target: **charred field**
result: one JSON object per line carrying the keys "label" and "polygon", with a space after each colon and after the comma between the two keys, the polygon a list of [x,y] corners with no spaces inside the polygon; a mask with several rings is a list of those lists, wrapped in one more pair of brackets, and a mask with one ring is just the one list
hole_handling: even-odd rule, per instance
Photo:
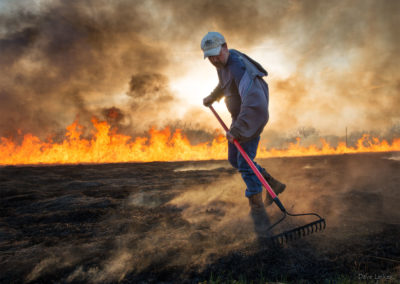
{"label": "charred field", "polygon": [[[326,219],[327,229],[283,246],[273,247],[265,243],[250,216],[247,200],[244,196],[245,187],[238,173],[224,161],[216,161],[43,166],[8,166],[0,168],[0,283],[196,283],[216,279],[222,282],[237,280],[250,281],[310,282],[319,283],[325,280],[335,280],[396,282],[400,280],[400,195],[400,153],[380,153],[328,156],[255,159],[273,175],[287,184],[287,190],[279,197],[288,210],[295,212],[315,211]],[[279,218],[279,210],[272,205],[266,209],[270,220]],[[300,218],[285,224],[280,229],[301,224],[304,220]]]}

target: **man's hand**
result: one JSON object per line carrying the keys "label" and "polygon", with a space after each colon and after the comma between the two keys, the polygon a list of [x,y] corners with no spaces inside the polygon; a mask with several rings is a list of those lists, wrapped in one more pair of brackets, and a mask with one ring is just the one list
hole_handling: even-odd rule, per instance
{"label": "man's hand", "polygon": [[206,97],[203,100],[203,105],[207,107],[211,106],[214,101],[215,101],[213,97],[211,96],[213,95],[210,95]]}
{"label": "man's hand", "polygon": [[226,137],[229,142],[233,144],[234,142],[232,141],[236,138],[228,131],[226,133]]}

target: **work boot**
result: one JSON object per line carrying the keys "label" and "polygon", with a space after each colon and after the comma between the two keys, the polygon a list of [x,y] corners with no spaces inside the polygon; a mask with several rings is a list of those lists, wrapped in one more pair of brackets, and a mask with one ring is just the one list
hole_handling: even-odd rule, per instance
{"label": "work boot", "polygon": [[[286,187],[286,185],[273,178],[273,177],[264,170],[262,173],[263,177],[265,178],[267,182],[273,190],[274,191],[276,195],[278,195],[284,191]],[[272,204],[273,203],[273,199],[271,197],[267,191],[267,193],[265,201],[265,206],[268,206]]]}
{"label": "work boot", "polygon": [[264,208],[264,204],[262,200],[262,194],[261,192],[253,195],[252,195],[248,198],[249,200],[249,204],[251,208],[252,211],[258,211],[263,209]]}

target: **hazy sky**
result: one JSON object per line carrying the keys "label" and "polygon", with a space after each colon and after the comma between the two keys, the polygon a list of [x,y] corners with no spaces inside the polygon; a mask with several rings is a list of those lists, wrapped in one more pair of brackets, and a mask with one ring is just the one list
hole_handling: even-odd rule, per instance
{"label": "hazy sky", "polygon": [[[200,44],[201,38],[209,31],[218,31],[224,34],[229,47],[243,51],[261,63],[270,72],[266,80],[270,87],[270,120],[267,130],[285,133],[301,127],[314,127],[324,134],[341,135],[346,126],[354,130],[383,130],[400,124],[400,93],[399,52],[400,0],[306,1],[198,1],[176,0],[165,1],[101,0],[44,0],[38,1],[18,0],[0,1],[0,136],[14,136],[18,130],[44,136],[50,133],[59,133],[77,117],[83,125],[89,125],[91,116],[109,120],[123,131],[133,135],[147,130],[151,125],[162,127],[168,124],[209,131],[219,127],[207,109],[202,106],[202,98],[210,93],[217,82],[216,70],[207,60],[203,60]],[[229,116],[222,101],[216,107],[228,121]]]}

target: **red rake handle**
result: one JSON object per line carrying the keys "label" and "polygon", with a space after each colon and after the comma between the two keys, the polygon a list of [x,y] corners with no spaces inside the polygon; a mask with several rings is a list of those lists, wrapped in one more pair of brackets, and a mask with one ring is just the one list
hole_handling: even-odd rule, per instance
{"label": "red rake handle", "polygon": [[[279,201],[280,204],[280,200],[277,200],[277,196],[270,186],[256,167],[253,162],[249,157],[236,139],[234,139],[233,142],[234,144],[240,152],[254,172],[260,181],[274,201]],[[223,121],[215,110],[212,105],[209,107],[226,132],[230,131],[229,130]]]}

